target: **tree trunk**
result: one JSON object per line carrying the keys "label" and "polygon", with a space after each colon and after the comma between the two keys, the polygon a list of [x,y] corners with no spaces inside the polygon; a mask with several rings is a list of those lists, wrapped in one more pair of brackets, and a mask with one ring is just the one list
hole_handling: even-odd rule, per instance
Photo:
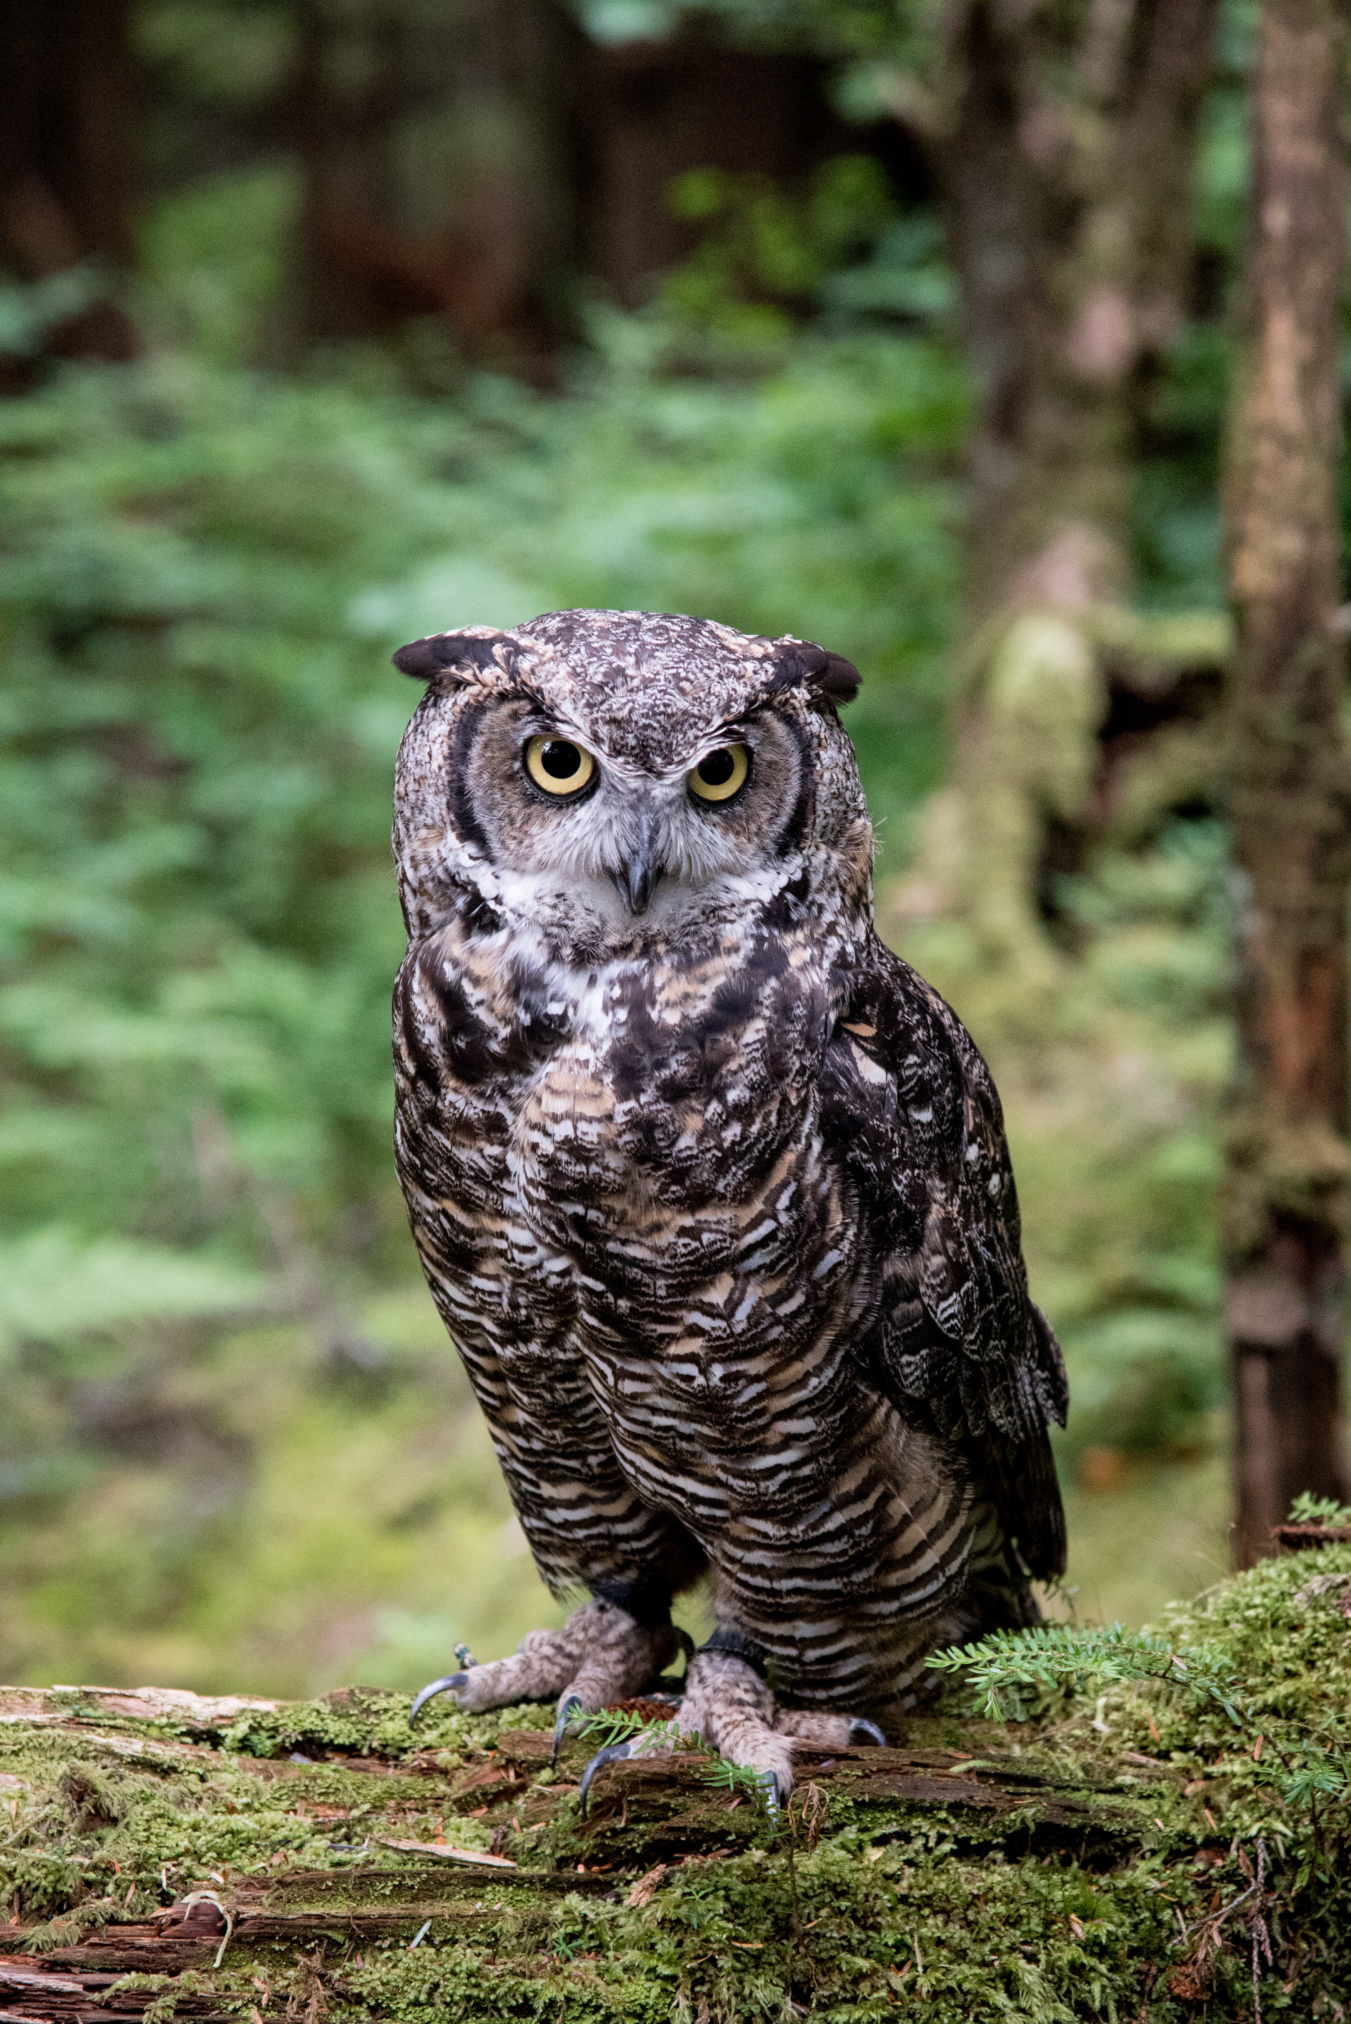
{"label": "tree trunk", "polygon": [[1141,371],[1183,321],[1191,252],[1187,198],[1213,28],[1214,0],[1120,0],[1071,11],[1044,4],[1012,10],[989,0],[966,0],[953,11],[937,125],[941,174],[979,404],[972,448],[967,637],[953,786],[937,805],[921,884],[936,880],[929,907],[968,921],[982,965],[1036,966],[1047,952],[1038,928],[1048,836],[1086,825],[1097,784],[1096,732],[1108,709],[1103,643],[1127,657],[1144,630],[1121,608],[1130,573],[1127,532],[1134,391]]}
{"label": "tree trunk", "polygon": [[0,19],[0,266],[30,285],[31,324],[12,351],[0,355],[0,391],[20,391],[30,383],[34,361],[42,357],[126,359],[136,352],[136,335],[126,313],[110,298],[109,283],[130,263],[134,81],[127,36],[128,0],[5,0]]}
{"label": "tree trunk", "polygon": [[872,149],[901,180],[917,164],[893,125],[860,130],[830,105],[828,59],[806,51],[736,46],[709,21],[693,19],[665,38],[602,45],[588,40],[560,0],[461,0],[436,10],[416,0],[355,9],[336,0],[291,0],[293,63],[281,128],[300,163],[303,195],[291,329],[279,333],[279,348],[295,355],[333,339],[386,339],[409,317],[440,318],[466,354],[548,376],[548,355],[575,334],[578,275],[632,309],[650,300],[657,278],[696,246],[700,231],[671,207],[671,183],[689,170],[715,168],[801,186],[830,156]]}
{"label": "tree trunk", "polygon": [[292,326],[278,333],[277,349],[294,357],[331,340],[384,339],[408,318],[437,318],[468,357],[547,375],[545,359],[564,334],[575,229],[569,185],[568,126],[586,40],[566,10],[551,0],[460,0],[460,5],[429,9],[415,0],[356,10],[335,0],[293,0],[294,64],[283,124],[300,162],[303,193]]}
{"label": "tree trunk", "polygon": [[1346,656],[1339,620],[1337,476],[1341,311],[1345,282],[1345,153],[1340,121],[1345,86],[1346,16],[1338,0],[1266,0],[1252,107],[1253,187],[1244,351],[1233,400],[1227,474],[1227,546],[1238,641],[1232,700],[1232,806],[1239,891],[1238,1067],[1229,1120],[1224,1233],[1237,1426],[1237,1558],[1241,1566],[1272,1550],[1271,1533],[1298,1492],[1345,1495],[1346,1469],[1339,1424],[1348,1216],[1347,880],[1351,865],[1351,774],[1342,728]]}

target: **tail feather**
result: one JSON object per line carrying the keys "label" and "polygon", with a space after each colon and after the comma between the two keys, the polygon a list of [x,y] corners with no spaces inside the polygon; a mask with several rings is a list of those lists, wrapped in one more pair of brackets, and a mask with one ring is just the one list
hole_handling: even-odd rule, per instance
{"label": "tail feather", "polygon": [[987,1435],[979,1460],[985,1488],[997,1512],[1004,1537],[1015,1550],[1027,1576],[1048,1581],[1065,1573],[1067,1548],[1064,1512],[1049,1434],[1043,1426],[1033,1437],[1012,1443],[992,1432]]}

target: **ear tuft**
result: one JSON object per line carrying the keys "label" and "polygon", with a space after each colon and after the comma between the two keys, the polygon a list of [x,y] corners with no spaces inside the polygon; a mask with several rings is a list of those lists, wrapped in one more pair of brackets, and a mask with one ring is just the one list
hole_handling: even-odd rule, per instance
{"label": "ear tuft", "polygon": [[833,705],[848,704],[856,697],[862,679],[856,667],[847,659],[812,643],[784,641],[776,658],[776,671],[772,692],[794,687],[807,687]]}
{"label": "ear tuft", "polygon": [[[431,681],[471,680],[472,671],[500,668],[506,655],[502,652],[509,635],[487,627],[471,627],[459,631],[430,635],[401,647],[392,657],[393,663],[400,671],[416,679]],[[514,642],[507,644],[507,654],[514,650]]]}

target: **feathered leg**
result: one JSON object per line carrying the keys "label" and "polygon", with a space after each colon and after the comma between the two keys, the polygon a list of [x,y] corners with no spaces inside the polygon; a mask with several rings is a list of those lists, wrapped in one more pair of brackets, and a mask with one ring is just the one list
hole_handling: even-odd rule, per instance
{"label": "feathered leg", "polygon": [[432,1697],[445,1692],[465,1711],[479,1712],[521,1701],[540,1701],[560,1697],[560,1729],[573,1709],[595,1711],[611,1701],[632,1697],[657,1677],[680,1651],[684,1634],[668,1621],[646,1626],[614,1601],[598,1598],[575,1610],[561,1630],[536,1630],[527,1634],[514,1655],[480,1665],[472,1665],[427,1685],[415,1698],[411,1720]]}

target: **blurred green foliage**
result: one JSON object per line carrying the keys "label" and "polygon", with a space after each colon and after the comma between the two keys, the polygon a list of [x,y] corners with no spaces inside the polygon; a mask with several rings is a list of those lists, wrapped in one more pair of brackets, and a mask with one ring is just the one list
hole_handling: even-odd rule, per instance
{"label": "blurred green foliage", "polygon": [[[466,371],[431,324],[288,381],[259,372],[297,196],[291,171],[275,162],[198,177],[149,220],[141,320],[155,344],[138,367],[72,370],[0,412],[0,1365],[0,1673],[309,1693],[346,1678],[408,1686],[441,1669],[461,1636],[489,1656],[558,1612],[536,1580],[466,1385],[419,1281],[389,1158],[388,988],[402,948],[387,841],[392,755],[415,696],[387,665],[390,648],[421,632],[579,603],[680,610],[823,640],[860,662],[867,681],[849,715],[880,837],[881,921],[954,999],[992,1059],[1008,1111],[1035,1287],[1064,1337],[1076,1402],[1062,1462],[1119,1483],[1121,1523],[1073,1491],[1070,1525],[1107,1587],[1086,1581],[1085,1607],[1136,1616],[1210,1572],[1223,1485],[1213,1455],[1223,1394],[1214,1221],[1217,1106],[1228,1063],[1228,904],[1221,825],[1181,821],[1065,885],[1060,902],[1080,948],[1060,1003],[1033,1035],[933,926],[916,933],[891,906],[919,808],[945,765],[944,660],[956,613],[967,389],[937,218],[896,211],[869,164],[845,158],[795,204],[762,182],[701,173],[673,193],[703,241],[644,314],[595,307],[557,395]],[[1240,18],[1209,107],[1198,210],[1208,295],[1141,404],[1135,533],[1143,603],[1178,610],[1221,602],[1215,480],[1229,346],[1224,317],[1243,205]],[[895,92],[899,45],[878,9],[839,8],[857,63],[841,89],[862,107]],[[232,10],[204,43],[187,34],[201,7],[148,7],[159,60],[231,73]],[[16,329],[47,312],[20,290],[0,304]]]}
{"label": "blurred green foliage", "polygon": [[461,1376],[419,1283],[389,1157],[388,989],[403,946],[387,843],[392,756],[416,695],[388,666],[389,649],[420,631],[583,603],[682,609],[827,640],[869,669],[855,719],[891,864],[943,762],[941,655],[953,611],[964,376],[942,332],[779,332],[772,355],[694,380],[672,370],[694,318],[598,316],[591,351],[561,399],[484,377],[438,399],[401,392],[386,361],[359,355],[326,380],[287,383],[226,363],[267,241],[239,239],[244,281],[202,292],[192,262],[204,236],[228,282],[226,202],[197,191],[151,235],[169,276],[158,311],[196,344],[131,367],[75,370],[0,412],[0,616],[4,645],[0,909],[0,1350],[9,1409],[0,1432],[0,1671],[297,1688],[342,1673],[406,1680],[438,1668],[455,1635],[499,1644],[554,1608],[540,1593]]}
{"label": "blurred green foliage", "polygon": [[662,284],[661,301],[667,313],[686,327],[721,337],[724,349],[738,343],[753,355],[758,343],[781,344],[792,332],[791,312],[814,311],[825,330],[871,312],[919,321],[953,309],[952,279],[941,254],[941,230],[931,213],[898,215],[882,165],[868,156],[841,156],[823,165],[804,198],[794,199],[766,177],[706,169],[689,172],[673,184],[670,203],[678,216],[702,228],[696,251]]}
{"label": "blurred green foliage", "polygon": [[[1206,1464],[1224,1438],[1226,1387],[1217,1245],[1218,1113],[1231,1062],[1229,901],[1223,825],[1213,819],[1173,822],[1137,851],[1105,853],[1089,874],[1066,882],[1060,898],[1081,942],[1053,1002],[1028,1002],[971,966],[969,948],[943,922],[914,924],[883,902],[883,928],[959,1008],[994,1069],[1008,1122],[1033,1291],[1057,1327],[1071,1379],[1068,1432],[1056,1442],[1063,1478],[1083,1485],[1070,1504],[1070,1579],[1091,1615],[1147,1617],[1169,1594],[1218,1576],[1226,1562],[1223,1476]],[[1097,1517],[1093,1497],[1108,1492],[1111,1510]]]}
{"label": "blurred green foliage", "polygon": [[1185,1450],[1204,1441],[1204,1416],[1224,1404],[1215,1200],[1221,1165],[1212,1120],[1229,1064],[1230,917],[1224,828],[1212,820],[1175,823],[1147,853],[1106,858],[1094,879],[1072,882],[1068,903],[1088,932],[1079,1032],[1100,1056],[1110,1051],[1108,1107],[1119,1116],[1084,1135],[1097,1165],[1096,1183],[1073,1210],[1061,1208],[1062,1274],[1079,1282],[1058,1287],[1055,1306],[1075,1384],[1074,1444],[1103,1444],[1133,1455]]}

